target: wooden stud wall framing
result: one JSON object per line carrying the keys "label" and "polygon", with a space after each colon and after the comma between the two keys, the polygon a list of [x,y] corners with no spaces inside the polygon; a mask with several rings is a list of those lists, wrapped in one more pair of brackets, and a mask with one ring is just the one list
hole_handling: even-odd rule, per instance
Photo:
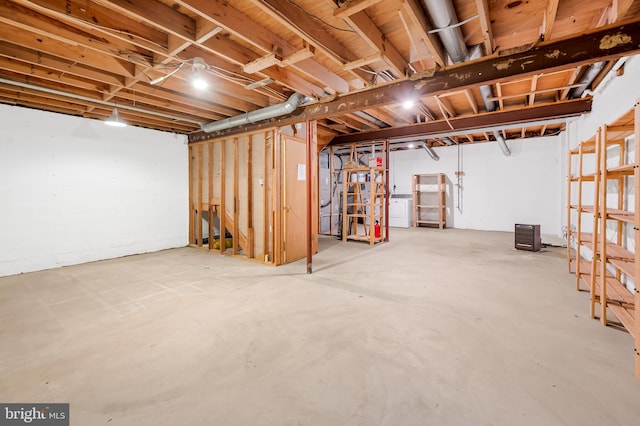
{"label": "wooden stud wall framing", "polygon": [[[189,242],[191,246],[223,254],[251,259],[268,264],[279,265],[285,262],[285,216],[284,206],[285,190],[283,167],[286,160],[283,142],[285,138],[293,139],[297,130],[288,128],[282,129],[276,128],[197,143],[189,145]],[[316,155],[312,169],[314,187],[317,187]],[[318,223],[313,223],[314,237],[317,237]],[[314,205],[317,205],[317,191],[313,191]],[[317,238],[314,238],[314,252],[317,248]]]}

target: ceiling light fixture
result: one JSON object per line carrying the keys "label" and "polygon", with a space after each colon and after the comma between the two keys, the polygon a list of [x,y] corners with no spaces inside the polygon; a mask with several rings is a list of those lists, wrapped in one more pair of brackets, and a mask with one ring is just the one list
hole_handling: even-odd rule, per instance
{"label": "ceiling light fixture", "polygon": [[410,100],[405,100],[402,104],[403,108],[409,110],[407,109],[411,109],[414,105],[414,101],[409,99]]}
{"label": "ceiling light fixture", "polygon": [[193,64],[192,66],[194,75],[193,78],[192,83],[195,88],[201,90],[208,88],[208,82],[202,76],[202,71],[207,69],[208,67],[202,58],[196,56],[193,60]]}
{"label": "ceiling light fixture", "polygon": [[105,120],[105,124],[114,127],[127,127],[127,126],[126,122],[120,119],[117,107],[117,104],[115,104],[114,109],[109,117]]}

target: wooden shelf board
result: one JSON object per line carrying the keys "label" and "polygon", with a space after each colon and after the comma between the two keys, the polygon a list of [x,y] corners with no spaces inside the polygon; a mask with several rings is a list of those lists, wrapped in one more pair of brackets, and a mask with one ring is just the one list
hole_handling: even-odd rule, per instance
{"label": "wooden shelf board", "polygon": [[[607,276],[606,282],[607,304],[617,304],[629,308],[633,308],[635,304],[634,295],[622,284],[614,277]],[[601,288],[601,276],[596,276],[596,294],[599,298],[602,293]]]}
{"label": "wooden shelf board", "polygon": [[586,233],[584,232],[578,233],[574,231],[569,234],[575,236],[579,241],[584,242],[591,242],[593,238],[593,234],[591,233]]}
{"label": "wooden shelf board", "polygon": [[633,163],[620,166],[609,168],[608,168],[606,172],[608,177],[615,177],[619,175],[624,176],[629,176],[634,174],[635,165],[636,164]]}
{"label": "wooden shelf board", "polygon": [[[370,242],[371,238],[369,236],[359,235],[348,235],[346,238],[349,240],[361,241],[366,242]],[[374,243],[375,242],[381,242],[383,238],[373,238]]]}
{"label": "wooden shelf board", "polygon": [[634,212],[616,209],[607,209],[607,219],[613,219],[621,221],[628,223],[634,223]]}
{"label": "wooden shelf board", "polygon": [[[592,262],[584,259],[580,261],[580,269],[579,276],[591,277],[591,266]],[[571,273],[576,274],[576,269],[575,258],[570,261]],[[596,276],[600,276],[600,269],[599,264],[596,267]],[[613,276],[608,270],[607,274],[608,276],[613,277]]]}
{"label": "wooden shelf board", "polygon": [[[621,247],[616,244],[609,242],[607,245],[607,257],[609,260],[613,259],[634,260],[636,255],[628,250]],[[593,252],[594,250],[592,241],[582,241],[583,245],[588,248]],[[597,252],[600,253],[599,246]]]}
{"label": "wooden shelf board", "polygon": [[616,259],[610,259],[609,263],[613,264],[615,266],[622,272],[630,278],[636,283],[635,276],[635,262],[626,260]]}
{"label": "wooden shelf board", "polygon": [[608,306],[629,333],[633,334],[636,328],[634,316],[635,310],[626,308],[622,306],[616,305],[608,305]]}

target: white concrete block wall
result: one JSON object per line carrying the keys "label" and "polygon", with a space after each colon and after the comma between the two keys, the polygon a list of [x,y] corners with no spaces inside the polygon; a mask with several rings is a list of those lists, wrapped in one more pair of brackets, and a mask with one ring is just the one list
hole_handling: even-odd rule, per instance
{"label": "white concrete block wall", "polygon": [[98,121],[10,106],[0,105],[0,243],[0,276],[32,271],[182,246],[188,244],[188,160],[185,136],[133,127],[111,128]]}
{"label": "white concrete block wall", "polygon": [[462,195],[461,212],[458,204],[455,173],[458,169],[458,150],[457,146],[434,148],[441,160],[435,162],[422,149],[391,152],[390,165],[390,184],[392,191],[395,184],[395,193],[411,193],[411,176],[415,173],[445,173],[448,183],[447,208],[447,227],[513,232],[515,223],[540,224],[542,234],[561,235],[561,220],[558,205],[561,198],[559,184],[561,153],[562,136],[507,141],[512,153],[509,157],[504,156],[496,142],[461,145],[461,169],[464,173],[462,180]]}

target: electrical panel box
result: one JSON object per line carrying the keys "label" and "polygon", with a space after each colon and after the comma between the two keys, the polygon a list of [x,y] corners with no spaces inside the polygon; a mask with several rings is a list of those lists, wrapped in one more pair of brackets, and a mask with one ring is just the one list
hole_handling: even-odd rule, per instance
{"label": "electrical panel box", "polygon": [[541,248],[540,225],[516,224],[515,227],[515,249],[524,250],[538,252]]}

